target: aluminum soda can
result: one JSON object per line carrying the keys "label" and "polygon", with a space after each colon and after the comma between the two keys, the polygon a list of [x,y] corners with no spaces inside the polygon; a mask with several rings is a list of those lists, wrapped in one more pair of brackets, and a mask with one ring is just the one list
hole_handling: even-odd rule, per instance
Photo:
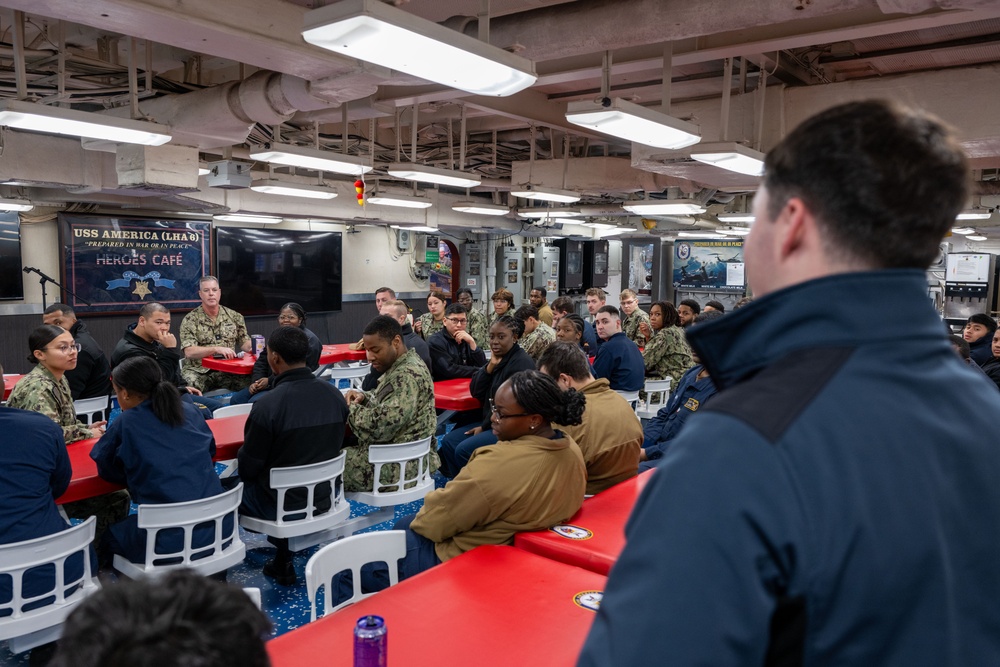
{"label": "aluminum soda can", "polygon": [[387,631],[383,617],[372,615],[368,615],[360,618],[356,624],[354,631],[354,667],[387,667]]}
{"label": "aluminum soda can", "polygon": [[265,338],[261,335],[251,335],[252,343],[252,353],[258,357],[263,351],[265,347]]}

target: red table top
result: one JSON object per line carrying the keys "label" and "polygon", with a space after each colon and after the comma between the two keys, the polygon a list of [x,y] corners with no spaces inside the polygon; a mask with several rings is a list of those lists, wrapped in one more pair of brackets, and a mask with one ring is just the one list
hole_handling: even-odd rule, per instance
{"label": "red table top", "polygon": [[4,374],[3,377],[4,382],[3,401],[7,400],[15,384],[22,379],[25,375],[13,374]]}
{"label": "red table top", "polygon": [[388,664],[395,665],[447,667],[453,665],[484,667],[519,665],[574,666],[596,612],[573,601],[578,597],[586,604],[594,597],[589,592],[604,592],[606,577],[506,546],[484,546],[473,550],[330,615],[269,641],[267,647],[273,667],[299,667],[315,663],[318,658],[331,664],[351,664],[353,653],[353,628],[358,618],[372,613],[384,617],[388,633]]}
{"label": "red table top", "polygon": [[654,472],[650,470],[616,485],[584,501],[582,507],[566,524],[541,531],[516,534],[515,547],[565,563],[587,569],[607,576],[625,545],[624,528],[639,494]]}
{"label": "red table top", "polygon": [[321,356],[319,361],[321,365],[325,365],[345,361],[363,361],[367,360],[366,350],[351,350],[348,344],[336,344],[334,345],[323,345]]}
{"label": "red table top", "polygon": [[[66,492],[56,500],[59,505],[98,496],[123,488],[115,484],[105,481],[98,476],[96,464],[89,455],[98,438],[93,438],[72,443],[67,446],[72,469],[72,478]],[[244,437],[244,427],[248,414],[210,420],[207,422],[216,439],[216,461],[233,459],[242,445]]]}
{"label": "red table top", "polygon": [[211,356],[202,358],[201,363],[203,367],[228,373],[242,375],[250,375],[257,358],[254,354],[245,353],[243,358],[223,359],[217,359]]}
{"label": "red table top", "polygon": [[477,409],[481,407],[479,400],[473,397],[470,392],[470,379],[465,378],[434,382],[435,407],[439,409],[460,411]]}

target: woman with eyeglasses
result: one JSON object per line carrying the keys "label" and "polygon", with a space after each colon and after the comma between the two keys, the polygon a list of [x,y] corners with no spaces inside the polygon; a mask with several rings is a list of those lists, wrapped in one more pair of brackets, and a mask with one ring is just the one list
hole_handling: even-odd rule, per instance
{"label": "woman with eyeglasses", "polygon": [[[306,314],[302,306],[294,302],[288,302],[279,309],[278,326],[293,326],[302,329],[306,334],[309,340],[309,353],[306,360],[306,367],[315,372],[319,366],[319,361],[322,351],[322,344],[318,337],[305,326],[307,318]],[[252,370],[251,382],[249,386],[234,393],[231,398],[230,405],[237,405],[255,401],[261,397],[264,391],[269,389],[273,373],[268,362],[266,352],[261,352],[258,356]]]}
{"label": "woman with eyeglasses", "polygon": [[518,343],[525,329],[521,321],[509,316],[502,316],[490,327],[489,340],[492,355],[489,361],[473,375],[470,384],[470,392],[483,406],[483,418],[480,424],[470,429],[457,427],[444,437],[439,448],[442,474],[449,478],[453,477],[462,469],[477,448],[496,443],[496,438],[491,429],[491,405],[498,388],[516,372],[535,369],[535,362]]}
{"label": "woman with eyeglasses", "polygon": [[28,341],[31,353],[27,360],[36,366],[14,387],[8,400],[8,406],[38,412],[50,418],[60,426],[66,443],[97,437],[105,432],[106,421],[101,421],[88,426],[77,419],[68,382],[65,377],[65,372],[76,367],[80,347],[69,332],[55,325],[42,325],[31,332]]}
{"label": "woman with eyeglasses", "polygon": [[434,334],[444,328],[445,311],[447,304],[447,298],[442,291],[434,290],[427,296],[427,304],[428,312],[422,315],[414,324],[414,331],[420,334],[425,340],[429,340]]}
{"label": "woman with eyeglasses", "polygon": [[[123,412],[91,450],[100,478],[127,487],[134,503],[164,504],[197,500],[217,495],[224,492],[211,459],[215,452],[215,437],[198,409],[191,401],[183,401],[175,385],[164,380],[159,366],[150,357],[132,357],[121,362],[112,371],[112,385]],[[133,562],[144,563],[146,551],[146,532],[138,527],[136,514],[109,527],[105,540],[99,551],[121,555]],[[157,539],[158,551],[162,553],[179,549],[182,544],[179,533],[169,537],[164,530]],[[202,546],[214,540],[214,524],[195,529],[195,547]]]}
{"label": "woman with eyeglasses", "polygon": [[[400,519],[393,528],[406,530],[407,556],[399,561],[399,579],[405,579],[479,546],[512,544],[516,533],[545,529],[567,520],[581,508],[586,488],[586,469],[581,451],[572,438],[553,428],[551,424],[580,425],[585,407],[585,397],[574,390],[562,391],[555,380],[537,371],[529,370],[514,374],[499,387],[494,398],[491,419],[492,431],[499,442],[478,449],[465,467],[445,487],[430,492],[417,515]],[[366,591],[380,590],[389,586],[387,567],[383,564],[369,564],[361,569],[361,584]],[[351,595],[346,576],[340,578],[333,588],[341,601]]]}
{"label": "woman with eyeglasses", "polygon": [[643,351],[646,378],[665,379],[669,377],[673,380],[671,386],[676,387],[684,373],[695,364],[683,330],[680,326],[680,318],[674,306],[668,302],[658,301],[651,305],[649,316],[650,323],[642,325],[643,333],[650,339]]}

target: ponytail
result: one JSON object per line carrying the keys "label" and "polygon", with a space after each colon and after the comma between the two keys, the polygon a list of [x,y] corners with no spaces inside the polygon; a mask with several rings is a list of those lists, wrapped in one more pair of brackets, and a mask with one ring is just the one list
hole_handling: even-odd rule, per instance
{"label": "ponytail", "polygon": [[151,400],[151,407],[154,414],[160,421],[175,427],[184,424],[183,407],[178,390],[173,384],[164,380],[160,368],[154,360],[148,357],[131,357],[118,364],[112,372],[112,380],[115,386]]}

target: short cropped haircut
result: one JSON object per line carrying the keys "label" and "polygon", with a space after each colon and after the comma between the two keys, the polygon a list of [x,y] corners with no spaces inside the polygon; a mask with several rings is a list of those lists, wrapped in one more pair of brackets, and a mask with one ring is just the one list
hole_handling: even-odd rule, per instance
{"label": "short cropped haircut", "polygon": [[281,326],[275,330],[267,341],[267,346],[282,358],[286,364],[291,365],[305,363],[309,350],[309,339],[301,328],[293,326]]}
{"label": "short cropped haircut", "polygon": [[720,312],[725,313],[725,307],[720,301],[716,300],[711,300],[706,303],[706,307],[711,307]]}
{"label": "short cropped haircut", "polygon": [[621,319],[621,315],[619,309],[613,306],[605,305],[598,309],[597,314],[603,313],[607,313],[613,315],[616,319]]}
{"label": "short cropped haircut", "polygon": [[55,654],[48,667],[138,667],[152,665],[163,667],[267,667],[270,663],[264,643],[271,628],[270,621],[240,588],[200,576],[188,570],[178,570],[155,579],[149,578],[121,581],[97,591],[83,601],[67,618]]}
{"label": "short cropped haircut", "polygon": [[152,302],[143,305],[139,312],[139,317],[147,319],[153,316],[154,313],[159,312],[165,312],[169,314],[170,311],[164,306],[157,302]]}
{"label": "short cropped haircut", "polygon": [[66,304],[57,302],[52,304],[43,311],[44,316],[56,312],[60,312],[64,315],[75,316],[74,310]]}
{"label": "short cropped haircut", "polygon": [[199,278],[199,288],[200,290],[202,283],[213,281],[220,285],[218,278],[214,276],[210,275],[204,275]]}
{"label": "short cropped haircut", "polygon": [[386,308],[391,307],[398,317],[405,316],[408,314],[408,308],[402,300],[390,300],[383,303],[383,310]]}
{"label": "short cropped haircut", "polygon": [[457,289],[454,293],[456,300],[460,295],[464,294],[468,294],[470,298],[474,298],[472,291],[468,287],[464,287]]}
{"label": "short cropped haircut", "polygon": [[768,217],[774,221],[790,198],[800,198],[816,217],[827,256],[874,268],[927,268],[938,252],[938,246],[967,200],[969,191],[969,170],[964,152],[949,129],[936,118],[889,101],[872,100],[841,104],[811,117],[797,127],[766,155],[763,181],[768,197]]}
{"label": "short cropped haircut", "polygon": [[707,311],[699,314],[695,317],[693,323],[698,324],[720,318],[726,315],[721,311]]}
{"label": "short cropped haircut", "polygon": [[454,303],[447,306],[445,310],[445,316],[449,315],[460,314],[467,315],[468,311],[465,306],[458,303]]}
{"label": "short cropped haircut", "polygon": [[971,349],[969,343],[961,336],[951,334],[947,337],[955,351],[964,361],[969,362],[971,359]]}
{"label": "short cropped haircut", "polygon": [[602,301],[606,301],[606,292],[600,288],[593,287],[587,289],[585,293],[586,297],[594,296],[598,297]]}
{"label": "short cropped haircut", "polygon": [[514,313],[514,317],[522,321],[524,321],[530,318],[539,319],[539,314],[538,310],[534,305],[527,304],[519,307]]}
{"label": "short cropped haircut", "polygon": [[368,336],[376,336],[390,343],[397,335],[402,341],[402,330],[401,326],[397,320],[387,315],[379,315],[370,321],[363,331],[363,335]]}
{"label": "short cropped haircut", "polygon": [[540,285],[531,288],[531,291],[536,291],[540,292],[541,295],[544,299],[547,295],[547,291],[545,287]]}
{"label": "short cropped haircut", "polygon": [[575,312],[575,306],[573,300],[568,297],[562,296],[557,298],[550,304],[550,308],[554,311],[557,311],[561,313],[571,313]]}
{"label": "short cropped haircut", "polygon": [[555,341],[549,345],[538,360],[538,368],[548,375],[556,379],[562,374],[566,374],[576,381],[584,381],[591,377],[591,368],[588,359],[579,344],[562,341]]}
{"label": "short cropped haircut", "polygon": [[692,311],[696,315],[701,312],[701,308],[700,304],[696,301],[692,299],[683,299],[677,306],[688,306]]}
{"label": "short cropped haircut", "polygon": [[374,294],[376,295],[387,292],[389,293],[391,298],[394,299],[396,298],[396,292],[391,288],[383,286],[375,290]]}
{"label": "short cropped haircut", "polygon": [[629,289],[625,289],[620,292],[619,299],[622,300],[637,298],[637,294],[633,290]]}

